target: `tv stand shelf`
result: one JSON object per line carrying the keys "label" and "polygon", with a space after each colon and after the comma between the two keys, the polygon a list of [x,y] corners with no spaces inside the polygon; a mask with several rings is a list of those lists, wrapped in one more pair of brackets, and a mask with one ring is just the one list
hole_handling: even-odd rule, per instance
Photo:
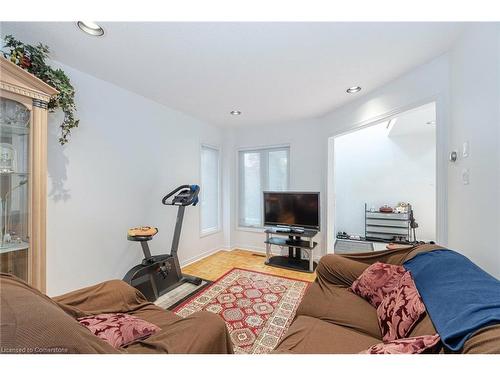
{"label": "tv stand shelf", "polygon": [[[275,228],[265,230],[266,236],[266,260],[265,264],[272,266],[306,272],[313,272],[317,265],[313,260],[313,251],[318,243],[313,241],[314,236],[319,232],[313,230],[295,231],[285,231]],[[273,245],[283,248],[288,246],[289,252],[288,256],[272,256],[271,247]],[[309,254],[309,260],[302,259],[301,252],[303,250]]]}
{"label": "tv stand shelf", "polygon": [[269,240],[264,241],[267,244],[274,245],[284,247],[291,247],[305,249],[309,249],[313,248],[318,244],[314,241],[311,248],[311,242],[309,241],[293,239],[289,239],[274,237],[270,237]]}

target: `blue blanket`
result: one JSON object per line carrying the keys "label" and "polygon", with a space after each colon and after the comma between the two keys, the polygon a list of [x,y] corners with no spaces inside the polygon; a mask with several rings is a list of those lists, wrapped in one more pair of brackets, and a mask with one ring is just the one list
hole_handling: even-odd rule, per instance
{"label": "blue blanket", "polygon": [[419,254],[403,264],[406,269],[410,271],[430,317],[445,346],[454,351],[460,350],[466,341],[474,332],[483,327],[500,323],[500,281],[487,273],[461,254],[450,250],[437,250]]}

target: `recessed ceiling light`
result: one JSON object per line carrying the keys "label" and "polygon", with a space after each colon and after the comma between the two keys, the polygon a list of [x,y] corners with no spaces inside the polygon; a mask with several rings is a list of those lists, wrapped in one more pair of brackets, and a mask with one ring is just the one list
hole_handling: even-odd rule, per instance
{"label": "recessed ceiling light", "polygon": [[81,30],[90,35],[95,36],[100,36],[104,35],[104,29],[100,26],[94,22],[90,21],[79,21],[78,20],[77,25]]}
{"label": "recessed ceiling light", "polygon": [[357,86],[354,86],[349,88],[345,91],[348,93],[353,94],[351,93],[356,93],[360,91],[361,91],[361,87]]}
{"label": "recessed ceiling light", "polygon": [[425,123],[428,125],[434,125],[437,123],[434,121],[429,121]]}
{"label": "recessed ceiling light", "polygon": [[233,110],[229,113],[232,115],[241,115],[242,112],[238,110]]}

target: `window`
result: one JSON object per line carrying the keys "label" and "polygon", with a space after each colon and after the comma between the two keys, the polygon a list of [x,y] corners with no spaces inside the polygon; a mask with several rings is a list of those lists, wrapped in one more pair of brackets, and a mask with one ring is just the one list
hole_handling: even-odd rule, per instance
{"label": "window", "polygon": [[239,227],[263,227],[262,219],[263,191],[284,191],[288,189],[289,175],[289,146],[285,147],[278,147],[250,150],[244,150],[239,152]]}
{"label": "window", "polygon": [[201,189],[200,194],[201,216],[201,235],[216,232],[220,229],[220,153],[218,149],[210,146],[202,145],[201,150]]}

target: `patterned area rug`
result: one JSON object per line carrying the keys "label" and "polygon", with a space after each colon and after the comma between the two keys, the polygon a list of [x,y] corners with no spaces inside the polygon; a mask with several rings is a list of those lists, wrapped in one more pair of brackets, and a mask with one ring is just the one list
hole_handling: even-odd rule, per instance
{"label": "patterned area rug", "polygon": [[304,281],[276,276],[264,273],[237,268],[233,268],[210,286],[172,310],[181,317],[185,317],[197,311],[204,310],[218,314],[225,321],[234,345],[235,353],[250,354],[268,353],[274,349],[292,322],[297,308],[309,283]]}

